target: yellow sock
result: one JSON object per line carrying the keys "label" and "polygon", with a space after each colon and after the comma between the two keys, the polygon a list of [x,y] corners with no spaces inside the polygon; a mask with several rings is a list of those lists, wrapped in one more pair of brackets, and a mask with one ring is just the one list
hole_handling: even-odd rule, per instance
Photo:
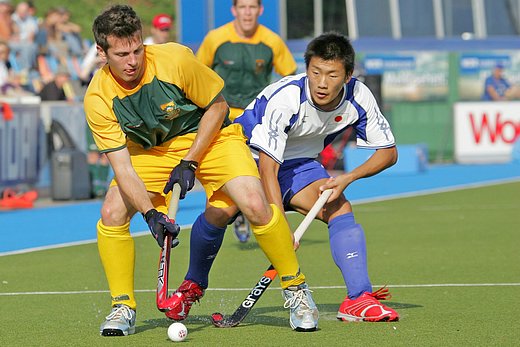
{"label": "yellow sock", "polygon": [[112,305],[121,304],[127,305],[133,309],[136,309],[136,303],[134,293],[134,276],[135,254],[134,240],[130,234],[129,227],[130,223],[120,226],[104,226],[100,219],[97,224],[98,249],[109,286],[112,299]]}
{"label": "yellow sock", "polygon": [[256,226],[252,225],[252,230],[259,245],[264,252],[271,263],[277,271],[280,279],[282,288],[286,288],[290,286],[295,286],[305,282],[305,276],[300,272],[299,265],[293,245],[291,232],[286,220],[282,215],[282,213],[276,205],[270,204],[273,211],[273,216],[270,222],[264,226]]}

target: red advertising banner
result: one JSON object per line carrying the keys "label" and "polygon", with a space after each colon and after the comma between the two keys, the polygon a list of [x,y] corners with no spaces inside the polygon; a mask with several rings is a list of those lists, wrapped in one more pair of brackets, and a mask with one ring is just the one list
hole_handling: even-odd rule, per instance
{"label": "red advertising banner", "polygon": [[520,102],[462,102],[454,104],[454,124],[455,158],[457,162],[464,163],[488,163],[507,162],[511,160],[511,156],[514,142],[520,139]]}

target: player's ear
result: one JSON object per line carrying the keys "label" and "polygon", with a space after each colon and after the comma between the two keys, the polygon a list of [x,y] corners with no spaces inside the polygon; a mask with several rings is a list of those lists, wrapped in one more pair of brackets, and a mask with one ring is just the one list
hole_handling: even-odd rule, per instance
{"label": "player's ear", "polygon": [[101,46],[97,45],[96,46],[97,52],[99,57],[106,60],[106,57],[107,59],[106,53]]}
{"label": "player's ear", "polygon": [[259,16],[260,16],[262,15],[264,11],[264,7],[263,4],[260,4],[259,12]]}

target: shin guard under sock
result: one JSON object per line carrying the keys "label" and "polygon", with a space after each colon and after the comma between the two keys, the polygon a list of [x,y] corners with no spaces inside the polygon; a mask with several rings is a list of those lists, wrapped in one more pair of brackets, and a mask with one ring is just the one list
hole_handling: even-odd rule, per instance
{"label": "shin guard under sock", "polygon": [[272,203],[273,216],[270,222],[264,226],[259,226],[251,225],[253,233],[259,245],[279,274],[282,288],[286,288],[290,286],[295,286],[305,282],[305,276],[300,272],[299,265],[293,246],[291,232],[286,220],[277,206]]}
{"label": "shin guard under sock", "polygon": [[349,298],[353,299],[358,297],[364,292],[372,292],[372,286],[368,275],[366,243],[363,229],[360,224],[356,224],[353,213],[349,213],[339,216],[329,221],[329,237],[331,253],[336,264],[340,270],[344,279],[347,289]]}
{"label": "shin guard under sock", "polygon": [[203,213],[196,219],[196,220],[192,227],[190,238],[190,257],[189,268],[185,278],[193,281],[197,283],[204,289],[208,287],[208,275],[215,258],[222,244],[226,227],[218,227],[211,224],[207,221]]}
{"label": "shin guard under sock", "polygon": [[109,286],[112,299],[112,305],[120,304],[124,304],[136,310],[136,303],[134,293],[134,276],[135,254],[134,240],[130,234],[129,227],[130,223],[120,226],[104,226],[100,219],[97,224],[97,229],[98,249]]}

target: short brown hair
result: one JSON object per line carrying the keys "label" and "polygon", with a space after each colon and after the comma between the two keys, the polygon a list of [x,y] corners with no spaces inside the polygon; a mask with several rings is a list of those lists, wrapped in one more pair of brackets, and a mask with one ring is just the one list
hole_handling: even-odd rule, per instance
{"label": "short brown hair", "polygon": [[98,44],[105,52],[108,50],[109,46],[107,39],[108,36],[112,35],[118,38],[130,38],[138,32],[142,35],[142,26],[141,21],[131,6],[125,5],[113,5],[104,10],[94,21],[92,29],[97,46]]}

